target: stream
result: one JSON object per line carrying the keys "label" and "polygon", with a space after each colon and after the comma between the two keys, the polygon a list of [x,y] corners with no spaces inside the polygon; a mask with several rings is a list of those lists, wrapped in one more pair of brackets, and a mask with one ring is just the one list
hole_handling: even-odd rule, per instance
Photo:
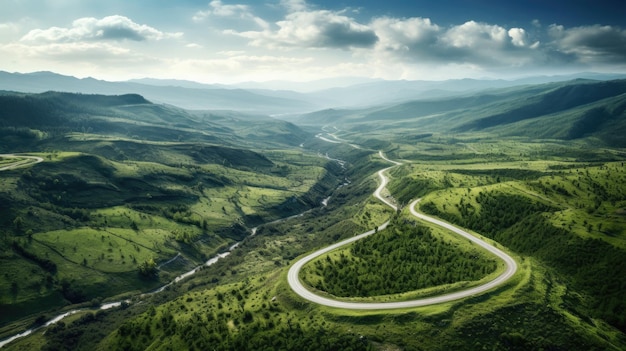
{"label": "stream", "polygon": [[[83,308],[71,310],[58,315],[49,320],[42,325],[31,328],[21,333],[12,336],[6,339],[0,341],[0,348],[16,340],[57,323],[67,317],[83,311],[89,311],[106,310],[119,307],[124,303],[130,304],[134,301],[130,299],[101,304],[99,308],[95,309],[91,308]],[[246,238],[253,236],[257,233],[258,227],[253,227],[251,231],[250,235],[240,241],[235,243],[229,247],[227,251],[218,254],[195,268],[176,277],[171,281],[155,290],[137,295],[137,298],[142,299],[162,292],[169,287],[193,275],[204,267],[210,266],[216,263],[221,259],[226,257],[232,253]],[[301,213],[272,221],[262,225],[274,224],[303,216],[312,211],[314,207]],[[344,168],[345,166],[345,161],[331,158],[328,154],[319,156],[338,163]],[[326,207],[332,196],[329,196],[321,201],[321,206]],[[160,267],[174,260],[180,256],[179,252],[175,257],[159,265]],[[349,184],[351,182],[346,178],[343,183],[338,186],[337,189]]]}

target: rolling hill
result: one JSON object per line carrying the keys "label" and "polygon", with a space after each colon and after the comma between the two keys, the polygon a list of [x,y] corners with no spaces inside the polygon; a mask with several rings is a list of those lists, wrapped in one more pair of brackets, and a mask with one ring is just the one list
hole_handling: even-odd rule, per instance
{"label": "rolling hill", "polygon": [[[0,172],[0,261],[4,274],[0,279],[0,325],[33,313],[119,294],[153,289],[246,237],[254,226],[317,207],[328,192],[340,182],[340,167],[312,153],[305,153],[297,146],[313,136],[291,123],[262,115],[228,111],[188,111],[177,107],[152,103],[139,94],[107,95],[48,92],[37,94],[0,92],[0,154],[37,154],[44,162]],[[167,266],[148,276],[139,269],[153,264]],[[16,159],[0,157],[1,164],[10,164]]]}
{"label": "rolling hill", "polygon": [[458,133],[483,132],[516,136],[562,139],[597,138],[608,145],[623,146],[625,142],[619,136],[625,128],[624,102],[626,98],[626,80],[605,81],[574,80],[570,81],[491,90],[468,95],[434,99],[417,100],[404,103],[357,110],[341,109],[324,110],[300,116],[295,122],[310,125],[332,125],[352,131],[417,130],[421,133]]}
{"label": "rolling hill", "polygon": [[305,99],[292,95],[285,97],[270,95],[265,95],[262,91],[252,92],[244,89],[217,87],[208,85],[194,84],[182,84],[175,82],[155,85],[152,81],[128,82],[112,82],[88,78],[79,79],[74,77],[61,75],[50,72],[38,72],[25,74],[11,73],[0,71],[0,90],[6,90],[30,93],[41,93],[53,90],[73,93],[92,94],[117,95],[126,93],[139,94],[152,101],[173,105],[188,109],[234,110],[268,114],[289,113],[314,110],[318,106]]}
{"label": "rolling hill", "polygon": [[[255,112],[211,109],[189,110],[158,103],[137,93],[108,96],[93,94],[0,92],[0,153],[12,153],[0,161],[0,339],[14,335],[70,309],[76,315],[6,345],[7,349],[137,350],[152,349],[222,349],[485,350],[617,350],[626,348],[625,291],[626,224],[625,149],[626,81],[582,79],[549,82],[530,80],[508,86],[509,82],[450,81],[418,91],[424,82],[370,82],[306,95],[317,101],[335,102],[362,91],[343,103],[368,105],[360,108],[329,108],[280,120]],[[493,269],[472,242],[414,218],[406,205],[421,197],[417,209],[469,230],[511,255],[519,269],[507,283],[484,293],[448,303],[406,309],[366,311],[320,307],[299,297],[289,286],[286,274],[297,258],[369,230],[375,233],[367,240],[322,256],[302,267],[300,278],[316,294],[359,302],[394,302],[455,291],[472,285]],[[378,185],[376,173],[384,169],[389,181],[381,195],[400,208],[394,212],[370,195]],[[207,90],[204,85],[178,81],[142,80],[133,84]],[[200,265],[193,275],[155,293],[147,293]],[[305,96],[292,92],[264,92],[276,98]],[[208,267],[202,263],[219,254],[222,258]],[[391,169],[389,160],[403,162]]]}

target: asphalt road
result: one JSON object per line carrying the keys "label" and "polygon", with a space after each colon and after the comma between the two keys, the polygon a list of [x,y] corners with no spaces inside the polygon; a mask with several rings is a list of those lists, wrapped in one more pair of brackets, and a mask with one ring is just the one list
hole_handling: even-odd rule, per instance
{"label": "asphalt road", "polygon": [[[304,265],[317,257],[340,247],[374,234],[377,230],[371,230],[314,252],[297,261],[288,271],[288,282],[293,291],[303,298],[310,301],[321,305],[338,308],[356,310],[371,310],[398,309],[425,306],[456,300],[480,294],[492,289],[502,284],[514,275],[517,270],[517,264],[511,257],[501,250],[462,229],[440,220],[417,212],[414,206],[421,200],[417,199],[410,204],[410,213],[416,217],[442,227],[470,240],[503,260],[506,265],[505,271],[491,281],[475,287],[450,293],[407,301],[389,302],[349,302],[336,300],[318,295],[305,288],[299,278],[299,272]],[[382,182],[374,193],[374,196],[395,210],[398,209],[395,205],[383,197],[381,193],[388,182],[388,178],[383,174],[388,170],[396,166],[392,166],[381,170],[377,172]],[[378,152],[382,158],[397,165],[401,163],[387,159],[382,152]],[[389,222],[387,221],[378,227],[378,231],[386,228]]]}
{"label": "asphalt road", "polygon": [[11,154],[0,154],[0,158],[14,158],[25,159],[23,160],[19,160],[13,163],[0,167],[0,171],[4,171],[32,165],[38,163],[45,161],[43,158],[36,156],[19,155]]}

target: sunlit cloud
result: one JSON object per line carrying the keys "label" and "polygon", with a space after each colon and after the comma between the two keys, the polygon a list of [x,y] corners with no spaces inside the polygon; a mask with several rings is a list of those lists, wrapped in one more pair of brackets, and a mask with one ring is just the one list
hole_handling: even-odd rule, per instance
{"label": "sunlit cloud", "polygon": [[254,15],[248,5],[238,4],[234,4],[228,5],[224,4],[219,0],[214,0],[209,3],[209,9],[196,12],[192,18],[193,21],[200,22],[211,16],[224,17],[232,17],[252,21],[262,28],[268,28],[268,23],[261,18]]}
{"label": "sunlit cloud", "polygon": [[335,12],[324,10],[318,11],[300,11],[288,14],[284,20],[276,22],[277,30],[267,29],[263,31],[249,31],[245,32],[229,31],[227,33],[240,36],[251,40],[250,44],[257,47],[284,48],[329,48],[344,49],[364,47],[371,47],[379,40],[372,29],[365,25],[359,23],[351,18]]}
{"label": "sunlit cloud", "polygon": [[100,40],[107,41],[132,40],[133,41],[160,40],[166,38],[172,38],[181,37],[183,33],[165,33],[147,25],[143,24],[137,24],[127,17],[118,15],[114,15],[99,19],[90,17],[82,18],[75,20],[70,28],[54,27],[43,29],[35,29],[30,31],[20,39],[24,42],[67,42],[96,41]]}
{"label": "sunlit cloud", "polygon": [[[626,70],[626,30],[614,25],[543,25],[539,20],[527,19],[512,26],[475,19],[457,23],[445,19],[395,15],[391,11],[372,16],[368,4],[341,2],[327,8],[323,3],[303,0],[278,0],[268,3],[245,0],[208,0],[200,5],[189,2],[169,7],[177,10],[166,14],[155,11],[145,15],[137,13],[137,6],[120,6],[116,15],[84,17],[86,5],[63,16],[53,16],[43,10],[38,12],[14,12],[10,19],[0,24],[0,65],[4,68],[24,71],[48,70],[51,62],[69,72],[78,66],[94,68],[93,73],[107,76],[109,71],[125,72],[129,75],[140,74],[135,67],[142,67],[142,76],[168,74],[208,80],[218,76],[225,80],[284,79],[324,78],[339,75],[363,76],[390,79],[413,79],[473,76],[497,76],[555,72],[561,70],[608,70],[615,67]],[[53,9],[63,8],[55,2]],[[112,6],[103,5],[102,12]],[[354,3],[364,7],[353,8]]]}

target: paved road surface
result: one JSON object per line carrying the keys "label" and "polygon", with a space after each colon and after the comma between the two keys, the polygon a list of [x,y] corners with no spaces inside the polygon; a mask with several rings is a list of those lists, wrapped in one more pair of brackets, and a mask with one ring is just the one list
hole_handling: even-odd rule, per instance
{"label": "paved road surface", "polygon": [[[317,295],[304,287],[298,276],[300,270],[304,265],[317,257],[335,249],[374,234],[377,230],[372,230],[342,241],[312,253],[297,261],[290,269],[288,273],[288,282],[293,291],[303,298],[312,302],[331,307],[356,310],[374,310],[407,308],[425,306],[447,302],[479,294],[489,290],[503,283],[515,274],[517,267],[516,262],[504,252],[462,229],[432,217],[417,212],[414,207],[421,200],[417,199],[410,204],[410,212],[413,216],[440,226],[468,239],[492,253],[504,261],[506,265],[506,270],[490,282],[464,290],[446,294],[413,300],[394,302],[350,302],[340,301]],[[381,182],[373,195],[396,211],[396,206],[380,195],[389,179],[383,174],[393,166],[378,171]],[[380,157],[399,166],[400,163],[386,158],[383,153],[379,152]],[[378,227],[379,230],[386,229],[388,221]]]}
{"label": "paved road surface", "polygon": [[32,165],[38,163],[45,161],[43,158],[36,156],[19,155],[11,154],[0,154],[0,158],[15,158],[22,159],[10,164],[0,167],[0,171],[4,171]]}

